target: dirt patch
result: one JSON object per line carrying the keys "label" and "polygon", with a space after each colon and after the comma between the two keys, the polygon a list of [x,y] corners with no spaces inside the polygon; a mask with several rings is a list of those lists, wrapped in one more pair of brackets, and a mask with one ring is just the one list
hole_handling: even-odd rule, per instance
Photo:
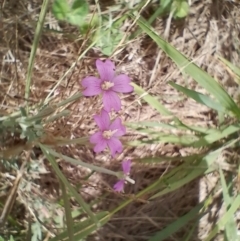
{"label": "dirt patch", "polygon": [[[189,16],[183,21],[171,20],[170,26],[168,17],[156,20],[153,24],[158,34],[167,38],[170,43],[200,67],[204,69],[226,88],[235,99],[239,99],[239,86],[234,82],[232,74],[221,63],[217,57],[222,55],[234,64],[238,65],[240,58],[239,45],[240,15],[239,4],[228,1],[195,0],[191,2]],[[158,99],[181,120],[188,125],[215,126],[215,117],[211,111],[180,94],[167,83],[169,80],[200,92],[205,93],[204,89],[191,79],[182,75],[175,65],[148,37],[142,35],[125,45],[124,49],[111,58],[116,64],[118,73],[128,73],[132,80]],[[92,48],[79,62],[77,59],[87,47],[86,40],[79,37],[76,28],[68,26],[60,26],[48,12],[46,25],[54,29],[62,27],[64,34],[57,34],[52,31],[44,31],[40,43],[35,60],[30,99],[32,103],[39,103],[48,95],[58,81],[62,79],[57,89],[51,94],[52,99],[51,103],[56,103],[80,91],[79,81],[87,75],[96,74],[95,67],[95,59],[103,57],[98,48]],[[128,157],[133,158],[133,170],[132,175],[137,184],[127,186],[124,195],[114,193],[111,188],[116,178],[98,174],[94,174],[86,183],[83,178],[90,173],[60,160],[59,164],[63,172],[72,184],[84,183],[82,193],[87,201],[106,196],[95,209],[102,210],[109,210],[115,207],[123,200],[130,197],[142,190],[164,173],[168,169],[179,164],[165,161],[160,164],[141,164],[137,160],[144,157],[171,156],[181,157],[192,150],[167,143],[160,143],[141,147],[126,147],[125,152],[115,159],[111,159],[107,152],[100,155],[95,155],[91,148],[75,145],[59,148],[59,152],[74,158],[79,158],[89,163],[101,165],[112,170],[118,169],[123,158]],[[0,41],[0,56],[2,60],[0,64],[0,92],[1,115],[18,110],[19,106],[24,106],[24,93],[28,61],[37,18],[40,8],[40,3],[33,4],[23,0],[20,4],[15,4],[10,1],[5,1],[2,10],[4,18],[1,24],[0,35],[4,37]],[[102,228],[96,235],[90,236],[87,240],[148,240],[152,234],[164,228],[169,224],[192,209],[199,201],[199,193],[206,189],[206,193],[210,192],[209,183],[203,178],[159,199],[149,202],[147,197],[136,200],[116,214],[107,225]],[[82,98],[78,101],[66,107],[72,114],[44,127],[50,135],[68,138],[76,138],[90,135],[96,129],[91,117],[102,107],[98,98]],[[38,161],[42,169],[34,175],[34,167],[24,181],[34,183],[35,195],[20,195],[24,204],[30,202],[33,206],[32,210],[41,210],[47,207],[46,215],[53,215],[54,202],[60,196],[57,178],[45,160]],[[122,96],[123,110],[120,114],[125,122],[153,121],[169,122],[144,103],[136,100],[137,96],[132,94]],[[203,219],[196,230],[195,240],[201,240],[209,226],[210,219]],[[191,224],[178,232],[167,240],[180,240],[195,226]],[[129,129],[127,140],[135,140],[140,137]],[[38,199],[43,201],[39,206],[34,205]],[[31,159],[37,161],[40,155]],[[39,186],[43,191],[39,192]],[[48,225],[49,230],[52,224]],[[46,206],[42,205],[46,201]],[[35,212],[30,213],[34,216]]]}

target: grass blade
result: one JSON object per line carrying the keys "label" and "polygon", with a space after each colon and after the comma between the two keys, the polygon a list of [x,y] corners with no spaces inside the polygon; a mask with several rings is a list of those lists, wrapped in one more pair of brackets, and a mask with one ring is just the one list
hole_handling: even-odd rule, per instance
{"label": "grass blade", "polygon": [[175,124],[168,124],[160,122],[156,122],[152,121],[151,122],[145,121],[126,123],[125,124],[130,127],[138,131],[139,130],[144,129],[144,127],[158,127],[171,130],[173,129],[182,130],[189,130],[200,133],[207,134],[215,133],[217,129],[211,128],[208,127],[208,128],[196,126],[188,126],[182,123],[181,121],[177,120]]}
{"label": "grass blade", "polygon": [[65,213],[66,219],[67,230],[69,239],[69,241],[74,241],[74,230],[73,232],[74,223],[72,218],[70,204],[69,199],[66,188],[65,187],[64,183],[60,180],[61,187],[62,189],[62,193],[64,204]]}
{"label": "grass blade", "polygon": [[193,209],[183,216],[179,218],[175,221],[159,232],[149,239],[148,241],[160,241],[164,240],[183,227],[190,221],[198,216],[199,212],[204,206],[204,202],[203,202],[194,207]]}
{"label": "grass blade", "polygon": [[55,160],[45,147],[43,145],[39,144],[40,148],[51,164],[54,170],[60,179],[68,189],[75,198],[76,200],[79,204],[89,216],[98,228],[98,221],[93,213],[80,195],[71,185],[67,180],[59,168],[58,165]]}
{"label": "grass blade", "polygon": [[[217,166],[212,165],[218,157],[222,152],[223,150],[236,143],[239,140],[233,140],[226,145],[214,151],[212,151],[199,160],[197,164],[195,164],[189,171],[189,163],[185,163],[181,165],[186,169],[184,174],[184,170],[181,170],[177,172],[173,175],[166,179],[165,178],[165,183],[169,184],[159,192],[158,192],[149,199],[151,200],[173,191],[179,188],[200,176],[201,175],[207,172],[207,173],[216,170]],[[159,184],[158,185],[158,189],[160,189],[163,187]],[[163,181],[160,178],[159,182]],[[181,175],[178,174],[181,173]]]}
{"label": "grass blade", "polygon": [[223,106],[216,102],[214,100],[207,96],[195,91],[189,89],[181,86],[173,82],[169,82],[169,84],[186,95],[187,96],[193,99],[197,102],[206,106],[217,111],[223,112],[227,111],[223,108]]}
{"label": "grass blade", "polygon": [[219,56],[218,58],[233,72],[236,76],[235,75],[236,79],[234,79],[236,83],[240,85],[240,68],[237,67],[227,60],[226,59]]}
{"label": "grass blade", "polygon": [[[240,110],[236,104],[233,100],[223,88],[208,74],[200,68],[195,64],[191,62],[182,54],[171,45],[156,34],[154,30],[152,30],[147,21],[140,17],[137,21],[138,24],[146,34],[148,34],[166,54],[174,61],[182,72],[188,74],[218,100],[221,105],[225,108],[233,113],[236,117],[240,118]],[[136,18],[133,15],[132,18]]]}
{"label": "grass blade", "polygon": [[110,170],[106,169],[102,167],[95,166],[91,164],[86,163],[79,160],[74,159],[64,155],[58,153],[46,146],[42,145],[41,145],[48,153],[56,157],[61,158],[69,162],[74,165],[81,165],[83,167],[91,169],[91,170],[99,172],[108,174],[113,175],[118,177],[118,175],[117,173]]}
{"label": "grass blade", "polygon": [[[85,238],[90,234],[96,230],[96,226],[90,221],[92,220],[88,218],[88,219],[81,222],[74,226],[74,240],[81,240]],[[97,219],[98,219],[101,226],[108,222],[110,217],[109,212],[104,212],[106,211],[95,214]],[[60,241],[58,240],[65,241],[71,241],[68,239],[68,235],[67,231],[65,231],[59,234],[55,237],[49,240],[52,241]]]}
{"label": "grass blade", "polygon": [[[29,98],[31,82],[32,74],[33,70],[33,66],[37,48],[39,43],[39,42],[43,27],[45,18],[50,0],[44,0],[42,4],[41,11],[39,17],[33,42],[30,55],[28,67],[27,72],[26,82],[25,91],[25,98],[27,99]],[[25,103],[28,105],[28,102]]]}
{"label": "grass blade", "polygon": [[[223,192],[223,199],[225,203],[226,209],[228,210],[231,205],[232,201],[233,201],[231,196],[230,195],[230,188],[231,182],[229,186],[228,187],[222,170],[223,169],[219,169],[219,171],[221,183],[222,188]],[[231,218],[230,216],[229,219],[225,226],[225,239],[228,240],[238,240],[237,231],[237,227],[234,218],[234,214]]]}
{"label": "grass blade", "polygon": [[203,240],[204,241],[209,241],[213,240],[213,239],[218,232],[223,229],[228,222],[233,216],[235,212],[239,209],[240,203],[240,193],[231,204],[230,208],[228,210],[217,223],[213,228],[208,237]]}
{"label": "grass blade", "polygon": [[228,126],[220,131],[218,130],[217,129],[215,133],[213,132],[201,138],[197,141],[194,144],[193,142],[193,147],[199,147],[208,146],[213,143],[222,139],[239,131],[240,130],[240,126],[238,125],[230,125],[232,126]]}
{"label": "grass blade", "polygon": [[172,115],[171,112],[166,109],[157,99],[153,97],[139,86],[134,83],[131,84],[134,86],[134,90],[140,97],[141,98],[145,100],[151,107],[157,110],[160,114],[165,115]]}

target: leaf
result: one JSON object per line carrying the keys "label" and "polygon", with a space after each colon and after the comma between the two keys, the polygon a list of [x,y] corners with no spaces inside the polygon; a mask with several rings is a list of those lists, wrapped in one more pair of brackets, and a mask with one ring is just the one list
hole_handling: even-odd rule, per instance
{"label": "leaf", "polygon": [[72,13],[68,13],[66,17],[66,21],[73,25],[79,26],[80,27],[84,22],[84,17],[83,17],[80,15]]}
{"label": "leaf", "polygon": [[[34,36],[33,42],[31,48],[31,52],[29,58],[27,72],[25,88],[25,96],[24,94],[25,99],[29,99],[30,91],[32,80],[34,78],[32,78],[34,62],[40,39],[42,31],[44,26],[45,18],[47,13],[50,0],[43,0],[41,6],[41,10],[37,24]],[[27,101],[25,101],[26,105],[26,111],[28,114],[29,108],[29,102]]]}
{"label": "leaf", "polygon": [[230,69],[236,76],[235,75],[236,79],[235,77],[234,80],[239,86],[240,84],[240,68],[239,68],[236,66],[232,64],[232,63],[225,59],[219,56],[218,57],[226,66],[227,64],[228,69],[229,67]]}
{"label": "leaf", "polygon": [[189,11],[189,6],[187,2],[185,1],[181,1],[175,12],[174,16],[179,18],[183,18],[187,16]]}
{"label": "leaf", "polygon": [[206,106],[217,111],[223,112],[226,111],[223,106],[216,102],[214,100],[207,96],[195,91],[189,89],[174,83],[174,82],[170,81],[169,84],[178,90],[182,92],[189,97],[193,99],[197,102]]}
{"label": "leaf", "polygon": [[160,1],[161,7],[162,9],[166,9],[171,3],[172,0],[162,0]]}
{"label": "leaf", "polygon": [[159,232],[158,232],[152,237],[147,241],[159,241],[166,240],[166,238],[170,237],[170,236],[181,228],[185,226],[188,222],[197,217],[199,212],[204,205],[204,203],[201,203],[199,204],[186,214],[175,221]]}
{"label": "leaf", "polygon": [[199,139],[199,140],[192,144],[193,147],[199,147],[208,146],[213,143],[222,139],[239,131],[240,129],[240,125],[231,125],[226,127],[220,131],[216,130],[215,134],[214,132],[213,132]]}
{"label": "leaf", "polygon": [[[226,240],[231,241],[238,240],[237,231],[238,231],[237,228],[236,223],[234,219],[234,215],[231,216],[233,217],[229,217],[229,219],[225,226],[224,235],[225,233]],[[232,203],[233,199],[230,195],[229,186],[231,186],[231,182],[230,185],[227,185],[222,169],[219,169],[219,171],[223,195],[223,199],[225,203],[226,209],[228,210]]]}
{"label": "leaf", "polygon": [[151,130],[156,133],[155,129],[153,129],[154,127],[158,127],[171,130],[173,129],[182,130],[189,130],[205,134],[209,134],[214,133],[217,131],[216,129],[207,127],[208,128],[196,126],[190,125],[192,126],[187,126],[187,125],[178,120],[174,119],[176,123],[172,124],[168,124],[160,122],[156,122],[152,121],[150,122],[146,121],[138,122],[131,122],[124,123],[128,126],[138,131],[143,129],[144,130],[147,126],[148,130],[150,126],[152,129]]}
{"label": "leaf", "polygon": [[87,4],[86,0],[75,0],[72,5],[71,8],[71,12],[77,11],[76,12],[83,15],[87,15],[87,14],[89,10],[88,3]]}
{"label": "leaf", "polygon": [[[239,208],[240,204],[240,195],[238,195],[232,202],[230,208],[228,210],[221,218],[213,228],[212,227],[210,234],[202,241],[211,241],[220,230],[223,229],[228,222],[234,215]],[[239,240],[238,238],[237,240]]]}
{"label": "leaf", "polygon": [[108,26],[103,33],[103,28],[101,28],[99,27],[94,37],[99,39],[98,40],[97,45],[105,55],[110,56],[123,38],[124,37],[124,33],[122,32],[120,28],[123,20],[121,18],[113,22],[111,18],[106,18],[108,19],[103,19],[103,27],[104,25]]}
{"label": "leaf", "polygon": [[52,11],[56,19],[61,20],[65,20],[65,19],[67,15],[70,11],[69,4],[68,6],[67,0],[55,0],[52,7]]}
{"label": "leaf", "polygon": [[61,187],[62,191],[62,195],[64,203],[65,212],[66,222],[67,230],[69,238],[70,241],[74,241],[74,233],[73,229],[74,223],[71,212],[71,207],[67,191],[65,186],[63,182],[60,180]]}
{"label": "leaf", "polygon": [[113,31],[108,30],[107,34],[104,34],[100,36],[102,37],[98,40],[100,41],[98,45],[99,47],[100,45],[102,53],[108,56],[110,56],[113,52],[116,47],[122,39],[123,37],[123,33],[119,30],[117,33]]}
{"label": "leaf", "polygon": [[[190,61],[182,54],[176,49],[152,30],[147,22],[144,18],[140,17],[137,21],[138,24],[146,34],[148,34],[166,54],[174,61],[182,72],[188,74],[218,100],[221,105],[226,109],[232,112],[236,117],[240,118],[240,110],[237,105],[229,95],[223,88],[223,87],[218,84],[216,80],[203,70],[195,64]],[[137,17],[131,14],[130,16],[135,19]]]}
{"label": "leaf", "polygon": [[87,2],[84,0],[75,0],[72,5],[69,13],[67,14],[66,19],[67,21],[73,25],[79,26],[83,25],[86,17],[89,12],[89,8]]}
{"label": "leaf", "polygon": [[76,200],[79,204],[89,216],[95,224],[96,226],[97,227],[99,223],[94,214],[91,210],[89,206],[84,200],[80,194],[76,191],[68,181],[59,168],[57,162],[49,152],[47,148],[43,145],[39,144],[40,147],[46,158],[48,159],[52,166],[58,177],[68,189],[70,193],[74,196]]}
{"label": "leaf", "polygon": [[14,241],[14,239],[12,235],[11,234],[10,239],[9,241]]}
{"label": "leaf", "polygon": [[34,222],[36,223],[33,223],[31,227],[32,231],[32,241],[35,241],[42,240],[42,235],[41,226],[39,222]]}
{"label": "leaf", "polygon": [[169,111],[154,97],[153,97],[143,89],[139,86],[137,84],[133,83],[132,85],[134,86],[134,91],[143,99],[153,108],[157,110],[160,114],[165,115],[172,115],[170,111]]}
{"label": "leaf", "polygon": [[71,158],[69,157],[56,152],[47,146],[41,144],[41,147],[45,150],[50,154],[54,156],[65,160],[70,163],[74,165],[81,165],[83,167],[91,169],[93,171],[95,171],[112,175],[119,177],[117,176],[119,175],[115,172],[102,167],[96,166],[89,163],[86,163],[80,160],[75,160],[77,159]]}
{"label": "leaf", "polygon": [[[159,186],[158,188],[162,188],[162,189],[151,197],[149,199],[151,200],[164,195],[178,189],[194,180],[200,176],[204,173],[208,173],[215,170],[217,167],[212,165],[223,150],[227,147],[225,146],[222,147],[214,151],[208,153],[203,157],[193,166],[193,164],[190,166],[193,168],[189,170],[186,166],[186,173],[183,173],[183,169],[177,172],[166,180],[164,181],[170,184],[169,185],[163,188]],[[231,146],[235,141],[235,140],[231,142],[230,143]],[[189,163],[185,163],[188,167],[189,167]]]}
{"label": "leaf", "polygon": [[[90,221],[92,220],[88,218],[87,220],[82,221],[73,227],[74,231],[74,240],[81,240],[83,239],[96,230],[96,226]],[[96,214],[96,218],[98,219],[101,226],[102,226],[109,221],[110,217],[109,213],[105,211],[104,211]],[[69,241],[68,235],[67,231],[65,231],[59,234],[55,237],[49,240],[52,241],[60,241],[58,240],[65,241]]]}

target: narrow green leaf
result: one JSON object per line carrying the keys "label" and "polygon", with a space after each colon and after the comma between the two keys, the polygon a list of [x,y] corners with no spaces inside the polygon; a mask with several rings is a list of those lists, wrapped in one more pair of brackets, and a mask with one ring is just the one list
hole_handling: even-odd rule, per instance
{"label": "narrow green leaf", "polygon": [[[30,55],[28,65],[26,80],[25,93],[25,99],[29,99],[31,83],[32,74],[33,70],[34,61],[40,38],[44,24],[45,17],[48,9],[49,1],[50,0],[44,0],[42,4],[41,10],[37,24],[36,30],[35,32]],[[26,101],[27,109],[28,112],[28,101]]]}
{"label": "narrow green leaf", "polygon": [[[151,27],[143,17],[139,17],[137,21],[138,24],[146,34],[148,34],[166,54],[174,61],[182,72],[188,74],[218,100],[221,105],[226,109],[232,112],[236,117],[240,118],[240,110],[236,104],[226,91],[218,84],[216,80],[195,64],[191,62],[182,54],[171,45],[152,30]],[[137,17],[133,15],[129,15],[134,19]]]}
{"label": "narrow green leaf", "polygon": [[194,219],[198,218],[199,211],[203,208],[204,204],[204,202],[202,202],[193,208],[193,209],[183,216],[179,218],[175,221],[159,232],[158,232],[152,237],[147,241],[161,241],[165,240],[177,231],[183,227],[190,221]]}
{"label": "narrow green leaf", "polygon": [[56,115],[48,117],[48,119],[44,121],[44,124],[50,123],[56,121],[56,120],[69,115],[71,112],[68,110],[65,110],[61,111],[62,112],[56,114]]}
{"label": "narrow green leaf", "polygon": [[165,1],[160,1],[160,5],[162,9],[166,10],[167,8],[171,6],[172,2],[172,0],[163,0]]}
{"label": "narrow green leaf", "polygon": [[[234,214],[231,218],[230,216],[229,219],[225,226],[225,231],[224,229],[226,241],[227,240],[229,241],[234,240],[238,240],[238,238],[237,231],[238,231],[235,220],[234,219]],[[228,188],[222,169],[220,168],[219,167],[219,172],[220,176],[221,184],[223,192],[223,198],[227,211],[231,206],[231,202],[232,204],[233,199],[230,195],[230,190],[229,192],[230,186],[230,184]]]}
{"label": "narrow green leaf", "polygon": [[193,99],[197,102],[206,106],[217,111],[224,112],[226,111],[224,107],[223,109],[223,106],[216,102],[211,98],[198,92],[194,91],[179,85],[174,83],[175,82],[170,81],[169,84],[189,97]]}
{"label": "narrow green leaf", "polygon": [[[232,70],[234,74],[236,74],[240,79],[240,68],[238,68],[238,67],[234,65],[230,62],[224,58],[223,58],[219,56],[218,57],[219,59]],[[240,84],[239,81],[238,83]]]}
{"label": "narrow green leaf", "polygon": [[80,97],[84,96],[81,94],[83,93],[78,93],[73,95],[67,99],[60,102],[61,103],[56,104],[58,108],[59,107],[64,106],[77,100],[81,98]]}
{"label": "narrow green leaf", "polygon": [[[132,146],[136,146],[149,144],[158,143],[171,143],[180,144],[184,146],[190,146],[194,143],[198,143],[199,139],[199,138],[194,135],[185,135],[179,136],[171,134],[168,134],[157,132],[156,133],[152,132],[151,135],[151,139],[144,139],[140,140],[132,141],[127,142],[127,145]],[[148,133],[150,132],[138,131],[144,133]]]}
{"label": "narrow green leaf", "polygon": [[[81,240],[85,238],[90,234],[96,230],[96,226],[92,223],[91,219],[87,218],[89,219],[82,221],[76,225],[74,227],[74,240]],[[96,218],[98,219],[101,226],[102,226],[109,221],[110,217],[109,212],[104,211],[96,214]],[[70,241],[68,237],[68,235],[67,231],[65,231],[59,234],[55,237],[49,240],[52,241],[60,241],[58,240],[65,241]]]}
{"label": "narrow green leaf", "polygon": [[[212,166],[216,159],[225,147],[225,146],[218,149],[207,154],[202,158],[195,165],[191,165],[192,167],[191,169],[187,168],[188,167],[189,167],[189,163],[187,163],[186,170],[186,174],[184,177],[182,174],[184,174],[183,170],[179,171],[181,174],[181,176],[177,173],[165,180],[169,185],[158,192],[150,198],[150,200],[162,196],[175,190],[181,187],[195,179],[201,175],[206,172],[208,172],[208,168],[211,171],[215,170],[218,166]],[[161,187],[162,186],[158,187],[161,188]],[[233,143],[235,142],[230,142]]]}
{"label": "narrow green leaf", "polygon": [[[72,139],[62,138],[55,137],[57,138],[54,138],[54,144],[52,145],[57,145],[61,146],[66,145],[77,144],[86,146],[89,145],[89,137],[84,137]],[[48,146],[51,146],[49,143]]]}
{"label": "narrow green leaf", "polygon": [[45,118],[53,114],[56,110],[56,106],[47,106],[34,116],[28,117],[25,119],[25,121],[30,123],[31,122],[35,122],[43,119],[44,118]]}
{"label": "narrow green leaf", "polygon": [[134,89],[137,94],[143,99],[153,108],[157,110],[160,114],[165,115],[172,115],[171,112],[166,109],[157,99],[153,97],[148,93],[140,87],[137,84],[133,83]]}
{"label": "narrow green leaf", "polygon": [[83,167],[91,169],[91,170],[99,172],[108,174],[113,175],[118,177],[118,173],[115,172],[102,167],[100,167],[87,163],[80,161],[82,160],[77,160],[73,158],[71,158],[67,156],[60,154],[56,152],[47,146],[40,144],[48,153],[56,157],[61,158],[70,163],[74,165],[79,165]]}
{"label": "narrow green leaf", "polygon": [[232,199],[229,194],[229,192],[225,178],[223,172],[221,168],[219,168],[219,172],[220,176],[221,184],[223,191],[223,198],[226,205],[227,208],[232,202]]}
{"label": "narrow green leaf", "polygon": [[218,131],[217,129],[215,133],[213,133],[209,134],[199,139],[199,140],[192,144],[193,147],[198,147],[209,146],[211,144],[224,138],[239,131],[240,129],[240,125],[230,125],[232,126],[227,126],[227,127],[223,129]]}
{"label": "narrow green leaf", "polygon": [[[159,155],[156,157],[146,157],[138,159],[133,159],[133,161],[135,161],[139,163],[147,163],[151,164],[158,163],[165,161],[179,161],[179,156],[171,157],[163,155]],[[186,162],[193,161],[194,161],[203,157],[205,155],[203,154],[194,154],[192,155],[181,157],[182,160]]]}
{"label": "narrow green leaf", "polygon": [[213,240],[213,239],[218,232],[224,228],[227,223],[233,216],[238,209],[239,209],[240,205],[240,195],[238,195],[232,203],[230,208],[228,210],[221,218],[213,228],[208,237],[203,240],[204,241],[209,241]]}
{"label": "narrow green leaf", "polygon": [[67,229],[69,240],[70,241],[74,241],[74,230],[73,232],[74,223],[72,218],[70,204],[69,199],[66,188],[65,187],[64,183],[60,180],[60,181],[62,192],[63,199],[64,203],[65,213]]}
{"label": "narrow green leaf", "polygon": [[[124,124],[138,131],[139,130],[149,129],[156,133],[157,130],[155,130],[154,127],[158,128],[158,127],[171,130],[173,129],[184,130],[190,130],[196,132],[198,132],[204,134],[211,134],[217,132],[221,132],[217,129],[212,128],[206,127],[208,128],[196,126],[190,126],[186,125],[180,121],[179,120],[175,120],[176,123],[172,124],[168,124],[160,122],[153,122],[155,121],[148,122],[150,121],[132,122],[126,123]],[[153,128],[149,128],[149,127],[153,127]]]}
{"label": "narrow green leaf", "polygon": [[53,157],[49,152],[43,145],[39,144],[39,146],[44,154],[51,164],[54,170],[58,176],[64,184],[72,194],[75,198],[78,203],[91,218],[97,227],[98,227],[99,224],[98,221],[93,213],[89,207],[85,202],[81,196],[71,185],[67,180],[59,168],[58,165]]}

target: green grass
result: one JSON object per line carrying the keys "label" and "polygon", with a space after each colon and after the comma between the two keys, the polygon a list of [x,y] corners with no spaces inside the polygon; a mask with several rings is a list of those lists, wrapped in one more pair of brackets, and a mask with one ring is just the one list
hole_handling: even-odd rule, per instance
{"label": "green grass", "polygon": [[[72,12],[57,12],[58,18],[76,25],[81,19],[82,23],[78,26],[80,35],[91,36],[87,46],[79,55],[62,77],[53,85],[48,95],[37,104],[33,105],[28,102],[16,112],[0,116],[0,131],[6,133],[12,132],[24,139],[25,143],[15,148],[12,154],[19,158],[23,153],[32,152],[34,146],[40,148],[43,154],[59,180],[61,192],[61,197],[55,204],[64,211],[64,217],[57,230],[51,230],[51,236],[50,241],[67,240],[84,240],[109,222],[114,215],[139,199],[144,199],[148,204],[165,197],[165,195],[174,192],[208,174],[218,172],[219,184],[206,198],[180,217],[161,230],[152,233],[149,241],[166,240],[183,228],[188,226],[190,222],[194,224],[191,229],[185,235],[182,240],[192,240],[194,232],[200,220],[214,202],[214,194],[221,189],[223,203],[226,207],[225,212],[214,225],[211,231],[207,235],[204,241],[211,240],[221,231],[224,235],[226,240],[237,240],[237,226],[234,216],[240,205],[240,195],[233,192],[234,183],[238,173],[232,173],[230,178],[226,178],[226,173],[217,162],[218,158],[222,158],[225,164],[229,162],[223,155],[225,150],[234,150],[239,148],[240,112],[239,107],[224,88],[211,76],[191,61],[170,44],[158,35],[150,24],[161,14],[171,13],[171,4],[181,1],[165,1],[163,5],[157,5],[157,10],[148,20],[138,15],[141,8],[151,5],[150,1],[138,4],[131,9],[126,8],[123,16],[112,16],[114,11],[104,15],[99,7],[95,17],[101,19],[101,25],[93,24],[86,26],[83,19],[93,17],[86,7],[86,2],[82,0],[83,8],[81,4],[71,9]],[[99,47],[103,54],[111,56],[116,50],[123,36],[118,30],[126,19],[131,23],[136,22],[137,28],[133,35],[125,38],[125,45],[130,38],[136,38],[142,34],[148,35],[166,55],[170,57],[180,71],[194,80],[207,91],[208,96],[172,82],[167,83],[180,93],[213,111],[223,122],[218,122],[216,127],[202,127],[184,123],[168,109],[155,97],[134,82],[135,97],[160,115],[169,117],[169,123],[149,121],[135,123],[131,121],[125,124],[135,133],[147,135],[146,139],[126,142],[126,147],[148,146],[154,144],[172,143],[184,147],[189,147],[198,152],[180,158],[160,156],[133,160],[139,164],[160,164],[167,161],[176,163],[179,159],[178,164],[152,182],[146,187],[132,195],[125,195],[123,201],[109,210],[96,210],[92,207],[100,202],[98,196],[91,204],[86,201],[77,187],[71,184],[58,165],[58,160],[63,160],[72,165],[90,169],[92,173],[100,173],[114,176],[118,178],[122,176],[118,172],[96,165],[91,164],[84,160],[61,153],[59,146],[83,146],[90,149],[89,136],[82,136],[74,139],[58,136],[54,137],[49,143],[43,140],[48,134],[45,127],[59,119],[67,117],[73,113],[65,107],[84,99],[81,93],[71,95],[67,98],[55,103],[52,97],[54,92],[77,65],[93,47]],[[30,54],[25,86],[25,98],[29,99],[31,95],[34,62],[44,26],[45,17],[48,10],[49,1],[45,0],[42,5]],[[36,217],[33,221],[27,221],[29,226],[29,232],[22,232],[24,237],[34,241],[39,237],[43,237],[49,230],[44,225],[44,219],[41,223]],[[239,78],[239,69],[231,63],[221,58],[228,68]],[[8,160],[9,150],[0,151],[0,156],[3,161],[15,165]],[[181,135],[173,134],[173,130],[180,131]],[[8,240],[19,240],[17,236]],[[158,128],[164,128],[165,132],[161,132]],[[232,120],[232,124],[228,124],[228,119]],[[179,9],[178,16],[182,10],[180,5]],[[113,43],[108,49],[109,41]],[[79,209],[76,214],[76,205]],[[120,7],[116,5],[118,12]],[[83,16],[78,15],[79,11]],[[21,233],[22,229],[16,232]]]}

